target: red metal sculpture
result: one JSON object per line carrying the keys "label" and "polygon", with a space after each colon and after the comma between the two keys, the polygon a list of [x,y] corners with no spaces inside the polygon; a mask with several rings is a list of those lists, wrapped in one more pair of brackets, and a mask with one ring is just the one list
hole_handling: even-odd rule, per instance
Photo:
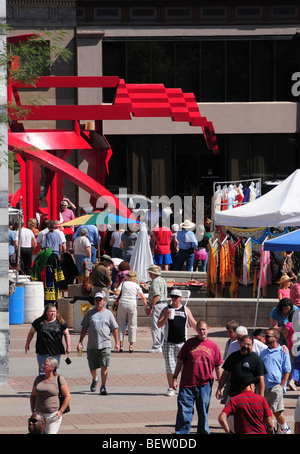
{"label": "red metal sculpture", "polygon": [[[201,115],[194,95],[182,93],[181,89],[167,89],[161,84],[128,84],[116,77],[101,77],[52,76],[38,78],[35,88],[66,87],[80,88],[85,87],[112,87],[116,89],[115,102],[110,105],[58,105],[22,106],[29,111],[21,121],[11,112],[12,121],[8,133],[8,142],[9,150],[16,152],[20,168],[21,188],[14,196],[10,204],[14,205],[21,197],[25,223],[40,210],[38,197],[40,192],[41,166],[46,168],[48,215],[49,219],[58,219],[60,202],[62,200],[63,178],[65,177],[86,191],[91,195],[91,203],[94,209],[96,201],[100,196],[116,202],[117,211],[124,216],[130,216],[131,212],[111,193],[105,187],[105,178],[108,172],[108,164],[112,151],[105,137],[101,133],[101,120],[131,120],[132,116],[139,117],[170,117],[175,121],[184,121],[195,127],[201,127],[209,149],[217,154],[218,148],[213,124]],[[71,130],[25,129],[24,121],[71,120],[72,126]],[[66,159],[73,150],[81,150],[88,162],[93,175],[87,175],[67,162]],[[17,105],[21,105],[18,89],[31,88],[33,87],[9,81],[8,90],[8,101],[12,103],[13,99]],[[80,127],[80,121],[95,121],[95,131],[83,131]]]}

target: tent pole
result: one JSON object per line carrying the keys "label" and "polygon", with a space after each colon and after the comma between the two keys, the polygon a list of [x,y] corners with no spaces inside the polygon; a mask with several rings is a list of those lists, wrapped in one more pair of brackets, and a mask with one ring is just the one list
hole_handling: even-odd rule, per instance
{"label": "tent pole", "polygon": [[256,328],[257,319],[258,313],[258,308],[260,296],[260,292],[262,275],[263,265],[265,252],[264,249],[264,244],[267,239],[268,239],[268,235],[264,240],[262,244],[262,248],[263,248],[261,260],[260,267],[259,281],[258,288],[257,297],[256,308],[254,326],[254,331]]}

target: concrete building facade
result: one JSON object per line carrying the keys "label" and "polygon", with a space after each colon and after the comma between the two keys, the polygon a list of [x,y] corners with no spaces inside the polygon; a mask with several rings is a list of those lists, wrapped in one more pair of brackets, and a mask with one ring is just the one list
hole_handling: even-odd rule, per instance
{"label": "concrete building facade", "polygon": [[[100,1],[50,0],[7,0],[7,17],[14,34],[57,28],[65,30],[65,44],[73,53],[73,61],[67,65],[54,65],[52,75],[117,75],[128,83],[163,83],[167,88],[179,87],[185,92],[194,92],[201,114],[213,122],[219,145],[219,155],[213,155],[207,148],[201,132],[183,123],[173,122],[169,119],[151,119],[135,118],[131,121],[103,121],[103,131],[114,153],[109,163],[110,170],[106,186],[114,192],[120,187],[127,187],[129,192],[151,195],[184,195],[193,192],[211,198],[214,181],[233,181],[260,178],[264,181],[272,179],[283,179],[299,166],[299,101],[300,57],[299,32],[300,6],[296,0],[231,1],[181,0],[104,0]],[[76,90],[50,91],[41,95],[51,102],[85,103],[112,102],[114,93],[109,90],[80,89]],[[66,191],[80,207],[88,204],[88,196],[66,182]],[[79,154],[68,159],[84,171],[86,163]],[[63,128],[63,122],[58,122],[57,127]]]}

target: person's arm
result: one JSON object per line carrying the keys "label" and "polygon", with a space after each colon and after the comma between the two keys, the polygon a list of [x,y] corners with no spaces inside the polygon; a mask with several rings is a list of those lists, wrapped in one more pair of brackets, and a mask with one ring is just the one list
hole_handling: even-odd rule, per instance
{"label": "person's arm", "polygon": [[71,200],[65,197],[63,199],[64,201],[68,201],[66,202],[71,206],[72,210],[76,210],[76,206],[70,201]]}
{"label": "person's arm", "polygon": [[91,258],[91,246],[87,246],[86,249],[86,253],[89,258]]}
{"label": "person's arm", "polygon": [[70,354],[71,350],[71,340],[69,330],[70,329],[66,328],[63,333],[64,337],[65,337],[66,347],[66,353],[69,354]]}
{"label": "person's arm", "polygon": [[291,372],[286,372],[288,373],[283,374],[281,382],[281,384],[282,387],[283,389],[288,380],[290,373]]}
{"label": "person's arm", "polygon": [[33,250],[35,248],[37,243],[36,240],[35,236],[34,235],[31,242],[31,246]]}
{"label": "person's arm", "polygon": [[114,338],[115,346],[114,348],[115,352],[119,352],[120,349],[118,337],[118,328],[115,328],[112,332],[112,334]]}
{"label": "person's arm", "polygon": [[173,377],[173,381],[172,388],[175,390],[177,390],[178,386],[178,376],[181,370],[183,365],[183,361],[180,359],[178,359],[177,362]]}
{"label": "person's arm", "polygon": [[262,396],[264,396],[265,386],[264,376],[263,375],[258,377],[260,381],[259,382],[258,386],[259,394]]}
{"label": "person's arm", "polygon": [[36,410],[35,406],[36,396],[36,389],[34,385],[33,386],[30,397],[30,403],[31,413],[32,413]]}
{"label": "person's arm", "polygon": [[271,415],[270,417],[264,418],[264,424],[266,428],[266,430],[268,434],[272,434],[273,432],[273,419]]}
{"label": "person's arm", "polygon": [[221,399],[222,397],[222,389],[227,381],[230,375],[230,372],[225,370],[223,370],[223,372],[219,380],[217,381],[219,382],[218,387],[216,393],[216,397],[217,399]]}
{"label": "person's arm", "polygon": [[77,351],[82,350],[83,346],[83,340],[85,336],[87,333],[87,328],[83,327],[82,326],[80,336],[77,346]]}
{"label": "person's arm", "polygon": [[278,328],[278,321],[272,318],[270,318],[270,328]]}
{"label": "person's arm", "polygon": [[158,328],[162,328],[167,322],[169,318],[170,312],[168,308],[169,307],[167,307],[162,310],[159,318],[157,322],[157,326]]}
{"label": "person's arm", "polygon": [[191,327],[196,331],[197,331],[196,327],[197,323],[192,314],[189,308],[187,307],[186,306],[186,311],[188,319],[188,322]]}
{"label": "person's arm", "polygon": [[225,412],[223,411],[219,414],[218,421],[221,427],[222,427],[226,434],[230,434],[230,430],[229,426],[227,422],[227,416]]}
{"label": "person's arm", "polygon": [[155,306],[159,299],[159,295],[155,295],[157,296],[154,296],[152,300],[149,304],[152,309],[154,306]]}
{"label": "person's arm", "polygon": [[222,369],[220,365],[216,366],[215,367],[216,377],[218,382],[219,382],[222,374]]}
{"label": "person's arm", "polygon": [[141,298],[144,305],[145,311],[147,308],[147,299],[144,294],[143,292],[142,292],[137,295]]}
{"label": "person's arm", "polygon": [[27,338],[25,346],[25,353],[26,355],[29,350],[30,352],[30,343],[33,337],[36,332],[36,331],[32,326],[27,336]]}

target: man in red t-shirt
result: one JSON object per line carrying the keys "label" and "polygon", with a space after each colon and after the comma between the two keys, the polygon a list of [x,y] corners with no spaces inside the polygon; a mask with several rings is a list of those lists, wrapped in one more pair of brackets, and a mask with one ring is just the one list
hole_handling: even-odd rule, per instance
{"label": "man in red t-shirt", "polygon": [[178,408],[176,421],[175,434],[189,434],[193,417],[195,403],[198,414],[198,421],[197,434],[209,434],[208,415],[213,380],[214,378],[213,373],[215,368],[217,379],[220,380],[222,359],[219,347],[207,337],[209,327],[205,320],[200,320],[197,324],[196,328],[198,335],[187,340],[178,354],[178,359],[173,378],[173,390],[178,388],[177,379],[178,375],[182,368],[182,371],[177,404]]}
{"label": "man in red t-shirt", "polygon": [[265,397],[254,393],[255,389],[255,385],[259,383],[259,378],[250,375],[246,375],[241,378],[241,384],[243,388],[243,391],[229,400],[220,414],[218,420],[221,426],[228,435],[230,433],[230,429],[226,419],[232,415],[234,418],[234,429],[236,434],[265,434],[273,432],[272,412],[267,402]]}
{"label": "man in red t-shirt", "polygon": [[163,264],[163,270],[168,271],[168,266],[172,263],[170,247],[173,234],[169,228],[165,226],[161,227],[155,227],[153,230],[153,234],[156,239],[156,244],[154,254],[154,263],[160,267],[160,269]]}

